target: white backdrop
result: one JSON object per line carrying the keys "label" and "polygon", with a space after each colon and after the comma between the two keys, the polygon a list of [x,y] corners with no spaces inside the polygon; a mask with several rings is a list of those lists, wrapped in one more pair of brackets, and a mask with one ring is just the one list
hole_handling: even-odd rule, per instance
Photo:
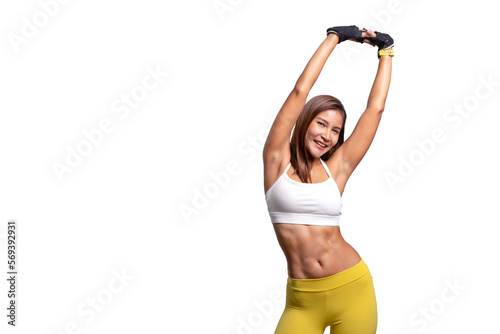
{"label": "white backdrop", "polygon": [[[111,1],[27,0],[1,3],[0,128],[0,207],[1,277],[7,276],[7,221],[17,220],[17,328],[7,325],[8,281],[0,280],[1,333],[153,333],[256,334],[273,333],[285,305],[286,260],[278,244],[267,212],[263,184],[262,146],[274,117],[330,26],[354,24],[392,34],[395,41],[392,82],[382,121],[373,145],[348,182],[343,198],[342,234],[361,255],[373,274],[378,304],[378,333],[397,334],[436,333],[500,333],[496,324],[499,311],[498,262],[498,138],[500,91],[499,47],[496,35],[497,12],[490,1],[379,0],[375,1],[289,1],[235,0],[177,1]],[[377,66],[376,48],[345,42],[336,47],[309,97],[324,93],[339,97],[348,112],[346,135],[350,134],[365,105]]]}

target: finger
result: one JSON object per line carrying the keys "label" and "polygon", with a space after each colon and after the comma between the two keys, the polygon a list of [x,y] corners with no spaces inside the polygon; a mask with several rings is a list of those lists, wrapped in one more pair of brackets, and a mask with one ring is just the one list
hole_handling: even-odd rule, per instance
{"label": "finger", "polygon": [[376,46],[368,40],[366,39],[364,39],[364,43],[371,45],[372,46]]}
{"label": "finger", "polygon": [[[376,37],[376,35],[372,30],[368,29],[365,29],[367,30],[362,32],[362,36],[360,37]],[[359,30],[363,30],[364,28],[363,29],[359,29]]]}

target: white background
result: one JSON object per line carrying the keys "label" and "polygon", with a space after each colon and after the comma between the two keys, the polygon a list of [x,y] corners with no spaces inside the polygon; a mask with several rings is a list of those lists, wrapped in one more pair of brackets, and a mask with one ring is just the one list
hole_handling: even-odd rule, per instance
{"label": "white background", "polygon": [[[360,253],[373,274],[378,304],[378,333],[397,334],[498,332],[498,213],[498,137],[500,93],[499,47],[496,26],[498,15],[490,1],[333,1],[129,1],[20,1],[0,4],[1,35],[0,164],[1,277],[6,277],[6,221],[18,220],[18,327],[7,326],[7,281],[0,283],[1,333],[183,333],[228,334],[273,333],[284,307],[286,263],[268,216],[263,187],[262,145],[274,117],[330,26],[354,24],[392,34],[395,41],[392,82],[382,121],[373,145],[348,182],[344,193],[341,226],[345,239]],[[347,42],[336,47],[309,97],[324,93],[338,97],[348,109],[346,135],[350,134],[365,105],[377,66],[376,48]],[[68,151],[87,141],[83,133],[97,128],[103,119],[110,119],[114,126],[77,165],[59,179],[52,164],[66,164]],[[150,68],[169,74],[122,120],[112,105],[141,85]],[[423,154],[416,142],[429,141],[438,128],[446,139]],[[387,179],[388,172],[397,175],[403,160],[416,162],[392,188]],[[28,23],[37,20],[38,28],[20,44],[13,43],[13,35],[21,39]],[[237,166],[237,171],[217,185],[211,175],[224,174],[229,165]],[[52,17],[43,14],[43,3],[52,3]],[[459,117],[454,108],[470,109],[467,117]],[[114,278],[119,271],[128,277],[124,284]],[[494,82],[489,91],[480,78]],[[461,286],[454,293],[447,282]]]}

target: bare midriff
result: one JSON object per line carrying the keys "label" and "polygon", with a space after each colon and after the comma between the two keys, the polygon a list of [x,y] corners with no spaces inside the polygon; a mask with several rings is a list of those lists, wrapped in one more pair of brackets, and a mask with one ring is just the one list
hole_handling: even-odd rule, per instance
{"label": "bare midriff", "polygon": [[345,270],[357,264],[362,259],[357,251],[349,244],[342,237],[339,226],[326,226],[273,223],[277,238],[287,260],[288,268],[288,274],[291,278],[302,279],[320,278],[330,276]]}

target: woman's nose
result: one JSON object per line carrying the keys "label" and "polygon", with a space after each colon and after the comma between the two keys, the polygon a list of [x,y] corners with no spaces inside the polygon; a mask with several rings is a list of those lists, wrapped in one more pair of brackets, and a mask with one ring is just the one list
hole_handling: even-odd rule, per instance
{"label": "woman's nose", "polygon": [[330,130],[327,129],[323,134],[322,136],[326,141],[330,139],[330,134],[331,136]]}

